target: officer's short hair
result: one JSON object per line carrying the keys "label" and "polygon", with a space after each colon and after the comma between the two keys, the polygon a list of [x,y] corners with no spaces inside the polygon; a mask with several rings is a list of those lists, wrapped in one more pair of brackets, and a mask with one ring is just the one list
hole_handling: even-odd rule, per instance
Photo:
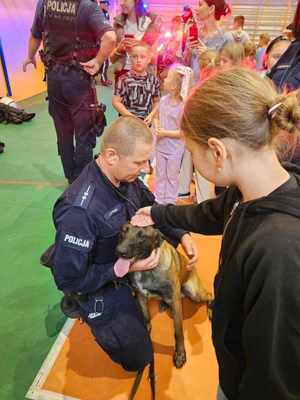
{"label": "officer's short hair", "polygon": [[102,137],[101,148],[101,153],[107,148],[114,148],[120,155],[128,156],[134,153],[135,147],[137,142],[143,142],[146,144],[153,144],[153,137],[151,132],[144,122],[136,117],[132,116],[122,116],[110,124],[106,129]]}

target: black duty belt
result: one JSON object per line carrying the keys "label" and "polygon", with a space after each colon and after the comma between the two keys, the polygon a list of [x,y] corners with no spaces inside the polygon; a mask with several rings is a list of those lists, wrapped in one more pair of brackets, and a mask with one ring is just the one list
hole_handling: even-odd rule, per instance
{"label": "black duty belt", "polygon": [[85,302],[89,300],[90,296],[95,296],[103,294],[103,291],[110,288],[117,289],[118,289],[122,286],[126,286],[133,290],[133,289],[128,280],[127,279],[124,279],[120,280],[114,280],[108,283],[99,289],[97,291],[85,294],[79,292],[77,293],[65,293],[65,295],[73,297],[74,299],[78,301]]}

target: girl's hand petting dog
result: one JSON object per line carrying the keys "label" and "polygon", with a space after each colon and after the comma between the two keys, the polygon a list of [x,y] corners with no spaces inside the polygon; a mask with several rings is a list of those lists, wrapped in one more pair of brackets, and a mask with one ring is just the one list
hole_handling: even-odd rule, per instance
{"label": "girl's hand petting dog", "polygon": [[145,207],[138,210],[134,216],[132,218],[130,222],[133,225],[140,227],[144,227],[152,225],[154,225],[154,222],[151,217],[151,207],[149,206],[150,207]]}

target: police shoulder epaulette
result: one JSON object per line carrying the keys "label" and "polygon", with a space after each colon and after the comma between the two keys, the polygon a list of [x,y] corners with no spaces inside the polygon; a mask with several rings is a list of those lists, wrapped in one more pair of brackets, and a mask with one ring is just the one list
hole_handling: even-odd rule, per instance
{"label": "police shoulder epaulette", "polygon": [[95,184],[93,182],[89,182],[91,183],[88,183],[83,186],[82,187],[75,200],[73,204],[75,206],[80,207],[84,209],[87,209],[93,196],[95,188]]}

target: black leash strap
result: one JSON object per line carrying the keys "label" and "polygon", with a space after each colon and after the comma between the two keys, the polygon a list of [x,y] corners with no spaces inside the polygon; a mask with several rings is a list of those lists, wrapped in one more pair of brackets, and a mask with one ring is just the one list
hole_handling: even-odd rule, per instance
{"label": "black leash strap", "polygon": [[[155,369],[154,356],[149,366],[148,380],[150,381],[151,391],[151,399],[154,400],[156,399],[156,390],[155,373]],[[129,398],[129,400],[134,400],[136,394],[140,384],[145,368],[139,371],[138,371],[133,384]]]}
{"label": "black leash strap", "polygon": [[134,400],[134,398],[135,396],[141,381],[143,374],[145,368],[142,368],[144,369],[138,371],[134,382],[129,396],[129,400]]}
{"label": "black leash strap", "polygon": [[156,396],[156,386],[155,371],[154,356],[153,359],[151,363],[150,364],[149,369],[149,373],[148,378],[150,382],[151,392],[151,396],[152,400],[155,400]]}

